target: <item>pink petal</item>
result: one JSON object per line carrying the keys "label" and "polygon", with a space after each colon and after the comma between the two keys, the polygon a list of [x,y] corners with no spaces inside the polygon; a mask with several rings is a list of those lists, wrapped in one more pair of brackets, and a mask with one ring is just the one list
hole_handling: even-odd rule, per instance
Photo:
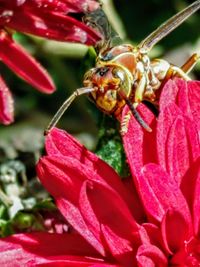
{"label": "pink petal", "polygon": [[[139,110],[145,121],[150,125],[153,130],[152,134],[145,132],[137,122],[132,117],[128,126],[128,131],[123,138],[125,150],[133,176],[133,178],[136,177],[135,182],[137,187],[137,178],[140,173],[142,167],[146,164],[153,162],[159,164],[180,184],[181,179],[191,165],[200,154],[200,148],[198,132],[194,122],[194,117],[192,113],[198,113],[199,109],[195,110],[192,106],[193,101],[199,103],[198,99],[199,83],[197,82],[185,82],[179,79],[175,79],[168,82],[163,89],[160,101],[160,112],[157,125],[151,114],[147,108],[142,108],[140,104]],[[190,95],[194,96],[192,100],[188,100]],[[127,112],[125,107],[122,118]],[[137,151],[134,150],[137,146]]]}
{"label": "pink petal", "polygon": [[194,122],[197,124],[197,128],[200,129],[200,93],[199,95],[200,87],[200,82],[198,81],[192,81],[188,83],[188,95],[190,106],[191,111]]}
{"label": "pink petal", "polygon": [[183,113],[191,119],[197,124],[199,129],[200,113],[200,98],[199,94],[200,86],[200,82],[196,81],[185,81],[182,79],[178,79],[170,80],[167,83],[163,88],[160,100],[160,109],[161,111],[165,109],[165,107],[172,103],[176,104],[182,111]]}
{"label": "pink petal", "polygon": [[169,104],[160,114],[158,119],[157,142],[159,161],[161,165],[176,181],[180,184],[182,178],[190,166],[196,159],[200,154],[200,147],[198,137],[198,133],[196,128],[192,121],[187,117],[185,117],[181,111],[177,106],[173,104]]}
{"label": "pink petal", "polygon": [[72,17],[56,12],[44,12],[40,9],[35,9],[19,10],[21,9],[14,11],[14,15],[7,25],[7,26],[20,32],[28,33],[39,36],[60,41],[66,41],[84,43],[84,44],[93,45],[100,40],[100,35],[90,28],[83,23],[77,20]]}
{"label": "pink petal", "polygon": [[174,208],[178,210],[183,216],[188,223],[191,224],[191,221],[189,209],[185,199],[180,190],[176,182],[159,166],[155,164],[148,164],[143,167],[140,177],[138,179],[138,187],[140,190],[140,194],[146,211],[151,221],[151,219],[161,222],[166,211],[170,208]]}
{"label": "pink petal", "polygon": [[96,263],[95,260],[89,259],[83,259],[76,257],[75,256],[72,260],[70,259],[68,260],[64,258],[68,258],[64,256],[62,257],[58,257],[60,258],[55,261],[57,262],[52,261],[47,263],[46,261],[44,264],[40,264],[37,266],[43,267],[41,266],[48,267],[68,267],[79,267],[77,266],[86,267],[121,267],[123,266],[114,264],[106,263]]}
{"label": "pink petal", "polygon": [[146,232],[149,239],[148,242],[142,242],[145,244],[152,244],[158,247],[163,251],[165,250],[165,249],[162,236],[161,233],[160,226],[154,225],[156,224],[149,223],[145,223],[141,225],[144,227],[144,228]]}
{"label": "pink petal", "polygon": [[177,104],[176,101],[179,90],[178,84],[177,83],[178,79],[172,79],[174,80],[169,80],[164,86],[162,90],[162,91],[159,102],[159,107],[160,111],[163,111],[168,105],[174,103],[172,104]]}
{"label": "pink petal", "polygon": [[114,232],[110,227],[106,225],[102,225],[102,231],[103,237],[107,243],[107,245],[109,248],[111,253],[120,264],[124,267],[130,267],[135,266],[135,257],[136,251],[133,245],[130,244],[128,240],[121,237]]}
{"label": "pink petal", "polygon": [[[133,176],[137,176],[140,172],[141,168],[147,163],[152,162],[157,162],[156,140],[155,136],[156,130],[155,126],[156,124],[155,116],[151,113],[149,109],[142,104],[140,104],[138,110],[139,112],[144,119],[147,124],[154,130],[150,133],[143,129],[135,119],[132,115],[128,125],[128,131],[123,137],[123,141],[127,158],[129,163],[130,168]],[[122,121],[128,110],[125,108],[122,115]]]}
{"label": "pink petal", "polygon": [[28,54],[24,49],[13,41],[5,32],[1,32],[0,39],[0,56],[3,62],[10,68],[29,83],[35,87],[39,90],[46,93],[52,93],[55,89],[54,85],[50,77],[47,73],[45,69],[43,69],[39,63],[35,61],[35,59]]}
{"label": "pink petal", "polygon": [[[78,200],[79,192],[83,182],[87,180],[96,181],[106,185],[111,188],[116,182],[116,187],[119,188],[119,194],[121,191],[125,194],[123,185],[117,175],[114,171],[107,174],[115,174],[108,177],[108,175],[104,181],[104,177],[97,172],[98,170],[88,168],[85,164],[80,163],[76,158],[60,156],[45,156],[38,161],[37,168],[38,175],[44,185],[50,193],[56,197],[62,196],[67,197],[71,200],[75,202]],[[70,188],[70,191],[66,191],[66,188]],[[103,175],[106,176],[106,171]],[[99,170],[101,166],[101,162],[99,168]]]}
{"label": "pink petal", "polygon": [[168,266],[167,259],[166,257],[161,250],[157,247],[149,244],[150,245],[143,245],[139,247],[136,258],[137,260],[137,266],[144,267],[155,267],[153,266],[159,267],[163,267]]}
{"label": "pink petal", "polygon": [[191,227],[188,223],[183,216],[183,214],[177,210],[173,209],[169,209],[166,213],[163,219],[161,226],[162,234],[164,243],[166,248],[170,254],[174,254],[181,249],[184,245],[184,241],[190,239],[191,231]]}
{"label": "pink petal", "polygon": [[91,246],[103,256],[105,256],[105,250],[101,242],[95,236],[90,230],[88,226],[84,220],[83,216],[79,209],[79,208],[71,203],[66,199],[62,198],[57,198],[59,199],[56,199],[57,206],[63,215],[66,219],[74,228],[84,239],[88,241],[89,244],[91,244]]}
{"label": "pink petal", "polygon": [[135,208],[132,203],[135,203],[135,205],[138,205],[133,198],[133,192],[128,192],[117,173],[107,164],[99,158],[93,153],[88,150],[74,138],[66,132],[60,129],[54,128],[48,135],[46,138],[45,145],[47,154],[52,156],[56,155],[60,157],[67,156],[72,158],[68,160],[69,164],[72,160],[74,163],[77,158],[77,166],[81,164],[82,168],[88,168],[89,172],[94,174],[93,177],[98,176],[98,180],[106,183],[109,185],[121,195],[126,202],[133,214],[136,213]]}
{"label": "pink petal", "polygon": [[99,8],[99,4],[97,1],[89,0],[45,0],[34,0],[30,1],[26,1],[25,6],[29,6],[31,3],[32,7],[44,8],[44,6],[47,10],[62,11],[66,14],[71,13],[77,13],[90,11],[95,10],[98,8]]}
{"label": "pink petal", "polygon": [[193,165],[193,175],[195,175],[196,179],[195,189],[193,197],[194,198],[193,203],[193,213],[192,211],[193,216],[193,220],[194,232],[197,234],[195,235],[199,235],[200,231],[200,158],[199,158],[195,165],[194,167]]}
{"label": "pink petal", "polygon": [[193,226],[195,234],[198,235],[200,227],[200,206],[199,208],[200,201],[199,197],[200,193],[199,183],[200,173],[200,156],[190,167],[184,177],[183,177],[181,185],[181,189],[190,209],[193,219]]}
{"label": "pink petal", "polygon": [[[95,173],[90,171],[86,166],[75,159],[70,158],[68,157],[48,156],[41,159],[37,167],[38,175],[42,182],[50,193],[56,198],[58,206],[61,212],[70,224],[72,224],[74,228],[82,234],[88,241],[91,237],[88,238],[88,234],[94,235],[96,239],[100,241],[97,229],[93,229],[88,221],[91,217],[92,220],[92,214],[91,211],[87,217],[88,207],[86,209],[82,208],[80,210],[79,205],[84,205],[84,201],[79,202],[79,193],[84,182],[90,180],[94,182],[97,182],[103,185],[111,191],[111,187],[105,183],[105,181]],[[132,230],[135,223],[134,220],[124,201],[121,199],[117,193],[110,191],[115,197],[115,201],[117,201],[117,196],[119,197],[117,208],[115,203],[111,204],[115,206],[107,206],[117,211],[118,210],[117,214],[121,214],[123,222],[127,219],[131,225]],[[96,194],[97,195],[101,193],[104,195],[99,196],[97,200],[100,200],[100,203],[96,202],[100,206],[106,196],[102,190],[102,193],[98,190]],[[102,248],[98,245],[93,243],[95,247],[100,249],[102,254]],[[124,213],[125,218],[122,217]]]}
{"label": "pink petal", "polygon": [[[40,160],[37,166],[37,170],[38,176],[43,184],[50,193],[56,197],[67,197],[70,201],[77,202],[78,197],[81,186],[83,182],[87,176],[87,169],[82,164],[82,166],[76,161],[74,161],[70,158],[50,157],[46,156],[41,159]],[[70,188],[70,190],[66,190],[66,188]],[[83,170],[80,169],[83,167]]]}
{"label": "pink petal", "polygon": [[[133,181],[132,177],[128,177],[124,179],[122,179],[122,181],[124,186],[127,190],[127,200],[128,206],[132,213],[134,218],[135,218],[136,222],[141,224],[142,223],[146,222],[147,220],[143,205],[140,198],[135,186],[133,183]],[[131,208],[132,206],[132,210]]]}
{"label": "pink petal", "polygon": [[14,119],[13,117],[14,109],[14,101],[12,97],[12,95],[10,91],[3,80],[1,76],[0,77],[0,122],[1,122],[6,125],[12,123]]}
{"label": "pink petal", "polygon": [[103,260],[88,243],[83,240],[79,235],[75,234],[52,234],[41,232],[40,233],[24,234],[14,235],[6,238],[0,239],[0,265],[9,267],[14,266],[36,266],[40,265],[47,266],[62,266],[58,264],[63,262],[67,265],[63,265],[65,266],[91,266],[94,262],[99,263],[103,262]]}
{"label": "pink petal", "polygon": [[[122,237],[128,240],[132,240],[131,233],[138,231],[138,227],[128,208],[121,197],[112,189],[107,187],[102,184],[96,182],[88,181],[83,184],[80,194],[79,204],[81,213],[82,213],[85,220],[89,226],[94,235],[99,235],[98,238],[100,238],[101,228],[101,224],[109,226],[117,235]],[[124,228],[119,226],[124,225]]]}

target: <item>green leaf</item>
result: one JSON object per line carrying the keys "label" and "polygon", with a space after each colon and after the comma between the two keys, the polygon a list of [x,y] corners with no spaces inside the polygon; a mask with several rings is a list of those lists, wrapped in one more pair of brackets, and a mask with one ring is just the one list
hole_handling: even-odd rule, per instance
{"label": "green leaf", "polygon": [[112,166],[121,177],[127,177],[129,173],[129,170],[127,165],[124,151],[120,134],[119,129],[119,124],[117,120],[112,118],[108,116],[104,116],[103,119],[99,134],[100,134],[100,136],[98,144],[96,150],[96,154],[99,156],[111,166]]}
{"label": "green leaf", "polygon": [[12,226],[10,222],[11,221],[7,221],[0,219],[0,237],[5,237],[9,235],[14,234],[14,231]]}

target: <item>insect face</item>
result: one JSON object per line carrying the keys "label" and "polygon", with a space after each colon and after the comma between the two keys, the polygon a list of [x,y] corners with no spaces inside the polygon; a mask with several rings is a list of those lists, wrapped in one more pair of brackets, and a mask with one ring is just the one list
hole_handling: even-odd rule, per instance
{"label": "insect face", "polygon": [[84,86],[96,89],[90,94],[92,99],[98,107],[106,113],[112,114],[120,107],[126,103],[121,99],[120,94],[122,93],[128,97],[130,96],[132,85],[132,76],[128,74],[127,70],[121,66],[119,66],[116,64],[109,64],[104,66],[91,69],[85,74],[84,79]]}

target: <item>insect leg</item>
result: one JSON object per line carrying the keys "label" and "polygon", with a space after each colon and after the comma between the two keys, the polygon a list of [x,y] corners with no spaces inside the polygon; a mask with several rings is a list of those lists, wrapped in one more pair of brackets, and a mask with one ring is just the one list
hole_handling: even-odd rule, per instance
{"label": "insect leg", "polygon": [[171,66],[170,69],[171,69],[173,73],[172,76],[176,76],[180,77],[185,80],[187,81],[191,80],[189,76],[186,74],[188,73],[186,73],[180,68],[175,66]]}
{"label": "insect leg", "polygon": [[[119,95],[124,99],[130,110],[130,112],[134,117],[137,121],[146,131],[151,132],[152,130],[142,118],[136,109],[138,103],[132,103],[130,99],[128,98],[127,97],[123,92],[119,92]],[[127,114],[127,116],[125,116],[123,121],[121,122],[122,128],[122,134],[125,134],[127,132],[128,128],[128,124],[130,119],[130,115]]]}
{"label": "insect leg", "polygon": [[193,68],[197,62],[200,58],[200,54],[196,53],[195,53],[182,65],[181,69],[186,73],[189,73]]}
{"label": "insect leg", "polygon": [[121,127],[120,132],[123,137],[127,132],[128,130],[128,126],[131,116],[131,111],[129,110],[128,112],[124,117],[121,123]]}
{"label": "insect leg", "polygon": [[136,88],[135,93],[135,101],[136,103],[140,103],[143,99],[144,92],[147,84],[146,75],[144,74],[142,74],[142,76]]}
{"label": "insect leg", "polygon": [[44,135],[47,135],[51,130],[57,123],[61,117],[73,101],[76,97],[80,95],[89,93],[96,90],[93,88],[83,87],[78,89],[74,92],[73,93],[68,99],[66,99],[62,105],[58,110],[52,119],[47,127],[44,132]]}

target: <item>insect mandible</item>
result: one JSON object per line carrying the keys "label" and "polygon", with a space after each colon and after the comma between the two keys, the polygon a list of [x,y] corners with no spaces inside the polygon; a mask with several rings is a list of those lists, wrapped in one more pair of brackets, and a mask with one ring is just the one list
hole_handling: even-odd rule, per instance
{"label": "insect mandible", "polygon": [[95,67],[86,72],[83,82],[84,87],[75,90],[73,94],[66,100],[56,113],[46,129],[45,134],[47,134],[56,124],[65,111],[76,97],[83,94],[89,94],[92,99],[95,103],[97,107],[106,113],[120,118],[124,106],[128,105],[130,111],[121,123],[121,133],[126,134],[128,127],[128,123],[131,113],[141,126],[150,132],[151,128],[144,121],[136,109],[138,105],[143,101],[151,102],[154,105],[158,105],[158,97],[163,84],[172,77],[177,76],[185,80],[190,80],[188,73],[193,68],[200,56],[196,53],[189,58],[182,67],[178,67],[162,59],[150,59],[148,55],[153,46],[175,29],[200,8],[200,0],[198,0],[165,22],[140,43],[139,45],[135,47],[129,44],[122,44],[115,45],[113,41],[119,42],[120,38],[112,29],[104,13],[101,8],[95,11],[85,15],[84,20],[88,25],[100,31],[104,38],[95,47],[98,54]]}

